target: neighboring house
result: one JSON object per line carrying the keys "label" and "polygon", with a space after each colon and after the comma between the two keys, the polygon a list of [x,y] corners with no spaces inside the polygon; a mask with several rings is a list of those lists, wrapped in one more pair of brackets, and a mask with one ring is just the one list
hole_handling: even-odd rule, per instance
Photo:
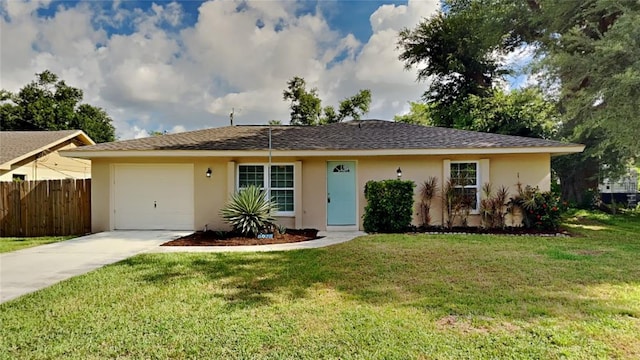
{"label": "neighboring house", "polygon": [[91,162],[87,160],[76,159],[60,156],[58,151],[72,149],[82,146],[95,144],[82,130],[64,130],[60,131],[0,131],[0,181],[29,180],[72,179],[91,178]]}
{"label": "neighboring house", "polygon": [[[466,191],[475,191],[480,200],[480,188],[484,182],[508,186],[513,194],[518,182],[548,190],[550,186],[550,156],[583,151],[585,146],[546,140],[415,125],[378,120],[362,120],[319,126],[273,126],[271,132],[269,126],[230,126],[148,138],[107,143],[65,151],[62,155],[92,159],[92,231],[118,229],[179,229],[228,228],[218,213],[231,194],[239,188],[253,184],[269,190],[279,204],[278,221],[285,226],[299,228],[316,228],[322,230],[361,229],[365,204],[364,187],[367,181],[397,178],[397,169],[401,170],[402,178],[420,183],[430,176],[436,176],[440,183],[451,176],[467,175],[471,180]],[[442,223],[442,213],[439,201],[435,201],[432,211],[434,223]],[[479,223],[476,201],[471,223]],[[413,223],[420,224],[417,214]]]}
{"label": "neighboring house", "polygon": [[598,188],[601,198],[604,203],[610,204],[613,202],[626,205],[630,207],[634,207],[637,205],[639,192],[638,189],[638,171],[634,168],[630,168],[627,173],[615,181],[607,178],[602,181]]}

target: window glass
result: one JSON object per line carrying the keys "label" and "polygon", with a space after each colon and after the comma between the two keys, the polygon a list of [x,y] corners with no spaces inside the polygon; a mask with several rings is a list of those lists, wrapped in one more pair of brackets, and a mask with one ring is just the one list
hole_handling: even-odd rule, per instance
{"label": "window glass", "polygon": [[289,212],[294,211],[294,174],[293,165],[273,165],[271,168],[271,197],[277,202],[279,211],[287,211]]}
{"label": "window glass", "polygon": [[293,167],[292,165],[277,165],[271,167],[271,188],[293,188],[294,184]]}
{"label": "window glass", "polygon": [[[272,165],[270,177],[270,196],[278,205],[278,211],[283,212],[294,212],[294,165]],[[239,189],[245,188],[249,186],[254,185],[264,190],[266,185],[266,173],[267,165],[238,165],[238,185]]]}
{"label": "window glass", "polygon": [[456,187],[456,193],[461,196],[463,196],[463,200],[469,205],[472,210],[477,210],[479,198],[478,195],[479,191],[478,186],[478,174],[477,163],[473,162],[466,163],[462,162],[457,162],[455,163],[451,163],[450,173],[451,178],[455,181]]}
{"label": "window glass", "polygon": [[254,185],[262,189],[264,188],[264,174],[265,168],[261,165],[239,165],[239,188],[245,188]]}

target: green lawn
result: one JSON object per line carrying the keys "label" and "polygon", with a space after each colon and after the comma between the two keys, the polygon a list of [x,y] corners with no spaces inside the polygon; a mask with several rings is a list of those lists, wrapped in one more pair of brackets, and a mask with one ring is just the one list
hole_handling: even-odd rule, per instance
{"label": "green lawn", "polygon": [[45,244],[53,243],[70,239],[76,236],[54,236],[52,237],[28,237],[24,238],[12,237],[0,237],[0,253],[8,252]]}
{"label": "green lawn", "polygon": [[241,254],[154,254],[140,255],[0,306],[0,358],[68,358],[87,359],[110,358],[253,358],[405,359],[516,358],[529,359],[640,358],[640,217],[578,214],[567,222],[581,237],[563,238],[522,237],[473,235],[443,236],[384,235],[368,236],[330,248],[289,252]]}

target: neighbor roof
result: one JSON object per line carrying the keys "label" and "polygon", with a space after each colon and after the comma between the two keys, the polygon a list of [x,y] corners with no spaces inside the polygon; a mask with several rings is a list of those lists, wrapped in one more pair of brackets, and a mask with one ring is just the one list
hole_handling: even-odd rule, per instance
{"label": "neighbor roof", "polygon": [[59,131],[0,131],[0,169],[9,170],[13,164],[38,153],[58,145],[70,139],[77,137],[82,143],[91,145],[95,144],[82,130],[63,130]]}
{"label": "neighbor roof", "polygon": [[[549,148],[571,148],[579,145],[541,139],[503,135],[436,127],[431,127],[380,120],[361,120],[318,126],[272,126],[272,150],[277,151],[351,150],[426,149],[519,148],[538,147]],[[230,151],[258,151],[267,150],[269,146],[269,126],[228,126],[146,138],[105,143],[74,149],[72,156],[86,152],[192,150]]]}

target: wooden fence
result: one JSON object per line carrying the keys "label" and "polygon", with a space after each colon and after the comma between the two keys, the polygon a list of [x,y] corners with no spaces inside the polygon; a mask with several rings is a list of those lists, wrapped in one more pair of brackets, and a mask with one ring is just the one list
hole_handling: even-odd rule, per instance
{"label": "wooden fence", "polygon": [[63,180],[25,181],[19,182],[0,182],[0,237],[14,236],[19,237],[76,235],[89,233],[91,229],[91,179],[81,180],[66,179]]}

